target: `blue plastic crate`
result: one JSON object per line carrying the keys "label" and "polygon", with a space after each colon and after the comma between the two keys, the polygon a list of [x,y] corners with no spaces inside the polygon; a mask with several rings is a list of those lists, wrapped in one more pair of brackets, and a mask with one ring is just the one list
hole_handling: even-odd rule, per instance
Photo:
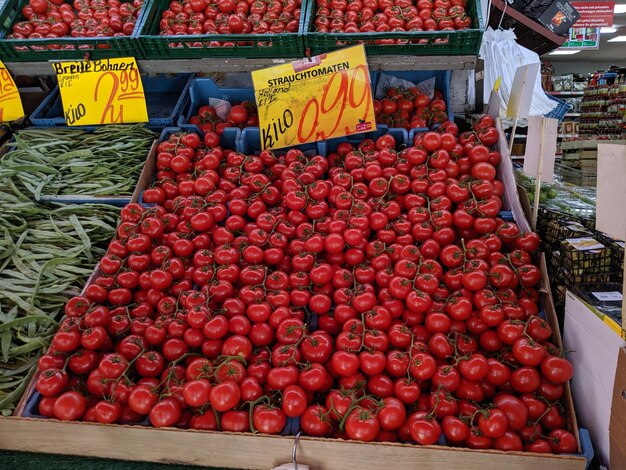
{"label": "blue plastic crate", "polygon": [[[225,149],[231,149],[236,150],[237,143],[240,139],[241,130],[237,128],[226,128],[223,133],[220,140],[220,145]],[[166,127],[161,133],[158,142],[162,142],[166,140],[173,134],[179,132],[195,132],[192,130],[186,129],[179,127]],[[196,134],[197,133],[202,136],[202,133],[196,130]]]}
{"label": "blue plastic crate", "polygon": [[[453,121],[454,116],[451,110],[450,84],[451,74],[451,70],[441,70],[437,71],[397,71],[371,72],[370,75],[372,87],[372,92],[374,97],[380,78],[382,74],[388,75],[411,82],[416,84],[434,77],[435,79],[435,89],[443,92],[443,98],[446,104],[446,111],[448,115],[448,120]],[[413,135],[418,132],[427,132],[430,128],[414,128],[409,130]],[[378,129],[386,130],[389,127],[385,125],[378,125]],[[411,135],[408,145],[412,145],[413,139]],[[439,128],[439,125],[434,125],[433,129]]]}
{"label": "blue plastic crate", "polygon": [[[142,77],[149,119],[147,126],[154,129],[159,129],[176,125],[183,108],[188,100],[188,90],[193,78],[193,74],[181,74],[174,77]],[[58,85],[29,117],[35,127],[62,127],[66,126]]]}
{"label": "blue plastic crate", "polygon": [[196,78],[191,81],[189,88],[189,98],[185,104],[178,119],[178,126],[196,126],[189,124],[189,120],[196,114],[201,106],[208,105],[210,98],[214,98],[228,101],[232,104],[238,104],[244,101],[256,102],[253,88],[220,88],[213,80],[206,78]]}
{"label": "blue plastic crate", "polygon": [[370,139],[375,140],[381,136],[388,133],[394,137],[396,141],[396,148],[399,149],[407,144],[408,140],[408,133],[405,129],[395,128],[389,129],[378,129],[373,132],[365,134],[357,134],[346,137],[341,137],[319,142],[320,155],[328,156],[331,153],[336,152],[339,145],[344,142],[348,142],[355,146],[356,146],[365,139]]}
{"label": "blue plastic crate", "polygon": [[[221,137],[220,145],[226,149],[236,149],[237,143],[240,139],[241,130],[237,128],[226,128]],[[168,139],[173,134],[179,132],[196,133],[203,138],[203,133],[193,126],[188,126],[187,128],[175,127],[168,127],[163,129],[159,137],[158,142],[162,142]],[[156,168],[149,169],[153,175],[147,187],[141,187],[137,203],[144,204],[143,200],[143,191],[155,181],[156,175]]]}
{"label": "blue plastic crate", "polygon": [[571,107],[568,103],[560,99],[548,94],[545,95],[551,100],[557,102],[558,106],[552,111],[545,115],[545,117],[550,118],[558,119],[560,121],[564,120],[565,115]]}
{"label": "blue plastic crate", "polygon": [[586,469],[588,469],[593,459],[595,454],[593,446],[590,435],[587,429],[581,428],[579,430],[579,438],[581,445],[581,455],[585,457],[587,461]]}

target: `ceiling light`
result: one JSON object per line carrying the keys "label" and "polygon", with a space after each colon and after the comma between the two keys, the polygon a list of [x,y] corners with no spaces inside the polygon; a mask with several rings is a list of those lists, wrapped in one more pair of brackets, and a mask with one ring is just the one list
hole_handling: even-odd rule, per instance
{"label": "ceiling light", "polygon": [[616,4],[614,7],[614,13],[617,14],[621,14],[626,13],[626,4]]}
{"label": "ceiling light", "polygon": [[608,40],[607,42],[626,42],[626,35],[622,35]]}
{"label": "ceiling light", "polygon": [[612,34],[618,31],[617,30],[617,29],[613,27],[601,27],[600,29],[600,33],[605,34]]}
{"label": "ceiling light", "polygon": [[581,52],[581,50],[576,50],[560,49],[549,53],[549,55],[572,55]]}

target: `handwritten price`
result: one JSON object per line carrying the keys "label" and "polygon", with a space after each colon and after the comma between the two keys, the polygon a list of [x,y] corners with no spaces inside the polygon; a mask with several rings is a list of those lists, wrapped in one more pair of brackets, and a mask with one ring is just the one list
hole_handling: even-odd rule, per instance
{"label": "handwritten price", "polygon": [[[0,122],[10,121],[18,118],[23,115],[19,92],[11,76],[6,68],[0,68]],[[17,99],[18,103],[14,103]]]}
{"label": "handwritten price", "polygon": [[259,113],[262,149],[276,149],[371,131],[376,128],[370,78],[364,46],[358,45],[314,57],[309,60],[304,59],[263,69],[253,71],[252,76]]}
{"label": "handwritten price", "polygon": [[[336,133],[341,123],[346,110],[362,111],[362,120],[367,117],[372,102],[371,97],[371,88],[369,78],[369,73],[366,67],[361,65],[354,69],[349,79],[347,70],[331,76],[319,103],[316,97],[311,98],[306,104],[299,123],[298,132],[298,139],[300,143],[308,141],[315,135],[315,140],[323,140],[331,137]],[[356,132],[356,127],[352,129],[345,125],[344,134],[350,134]],[[337,79],[340,80],[339,87],[333,86]]]}
{"label": "handwritten price", "polygon": [[[333,74],[329,79],[320,98],[316,96],[310,98],[304,105],[297,126],[296,138],[299,144],[312,141],[323,140],[341,135],[347,135],[371,129],[371,123],[365,123],[371,110],[372,104],[371,89],[368,68],[364,65],[360,65],[351,70],[346,70]],[[272,148],[289,129],[295,124],[294,113],[291,109],[285,109],[282,116],[274,119],[262,129],[262,137],[264,148]],[[352,126],[346,125],[344,117],[349,113],[349,121]]]}
{"label": "handwritten price", "polygon": [[[98,102],[103,96],[106,97],[106,104],[103,110],[100,120],[100,124],[109,123],[124,123],[124,103],[121,101],[130,100],[144,100],[144,94],[141,89],[141,85],[139,73],[137,69],[132,69],[128,71],[125,70],[117,73],[111,72],[106,72],[99,77],[94,90],[94,102]],[[109,86],[107,95],[107,85]]]}
{"label": "handwritten price", "polygon": [[55,62],[53,66],[57,74],[66,122],[69,126],[80,125],[91,125],[120,124],[134,122],[147,122],[148,118],[143,87],[141,77],[134,58],[115,58],[106,60]]}

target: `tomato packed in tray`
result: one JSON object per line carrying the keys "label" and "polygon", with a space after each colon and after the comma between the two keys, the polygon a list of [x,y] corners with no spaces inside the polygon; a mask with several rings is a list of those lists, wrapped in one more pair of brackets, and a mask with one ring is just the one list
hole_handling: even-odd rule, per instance
{"label": "tomato packed in tray", "polygon": [[[471,19],[466,12],[466,0],[317,0],[317,9],[315,19],[315,31],[331,33],[371,33],[466,30],[471,26]],[[375,44],[396,44],[398,40],[391,38],[376,40]]]}
{"label": "tomato packed in tray", "polygon": [[[124,2],[117,0],[76,0],[72,3],[64,0],[30,0],[22,9],[22,20],[16,22],[12,27],[7,39],[39,39],[69,37],[75,38],[96,37],[130,36],[133,32],[139,14],[143,5],[143,0],[136,0]],[[77,46],[69,45],[58,45],[58,48],[73,48]]]}
{"label": "tomato packed in tray", "polygon": [[298,32],[301,9],[301,0],[291,0],[281,1],[277,0],[248,2],[231,0],[185,0],[181,2],[175,0],[169,3],[169,8],[163,11],[159,25],[160,35],[194,35],[293,33]]}
{"label": "tomato packed in tray", "polygon": [[189,119],[189,123],[198,126],[202,132],[215,132],[221,136],[225,128],[232,127],[237,127],[241,129],[245,127],[259,125],[258,113],[256,103],[248,101],[244,101],[239,104],[232,105],[224,100],[214,100],[226,104],[226,107],[219,103],[217,106],[209,105],[201,106],[198,110],[197,114]]}
{"label": "tomato packed in tray", "polygon": [[418,128],[430,128],[443,123],[447,121],[446,104],[443,98],[443,93],[435,89],[432,101],[427,94],[421,92],[415,87],[404,88],[400,87],[388,87],[385,92],[385,97],[380,100],[374,100],[374,109],[377,123],[386,125],[390,127],[407,129]]}
{"label": "tomato packed in tray", "polygon": [[501,219],[503,184],[495,178],[500,156],[493,148],[498,134],[490,117],[483,117],[470,132],[459,134],[454,123],[446,123],[438,131],[417,135],[413,146],[403,147],[388,133],[375,140],[327,142],[329,155],[306,155],[296,149],[247,155],[221,147],[219,135],[172,133],[158,145],[155,185],[143,192],[144,205],[130,204],[121,213],[122,220],[94,279],[81,296],[71,299],[50,351],[41,358],[36,388],[41,395],[39,413],[48,417],[109,423],[137,423],[195,429],[311,435],[368,441],[397,441],[428,445],[440,442],[471,448],[566,453],[577,452],[576,438],[568,431],[562,398],[574,368],[551,341],[552,329],[542,317],[539,296],[540,270],[532,260],[541,243],[536,233],[521,233],[516,223]]}

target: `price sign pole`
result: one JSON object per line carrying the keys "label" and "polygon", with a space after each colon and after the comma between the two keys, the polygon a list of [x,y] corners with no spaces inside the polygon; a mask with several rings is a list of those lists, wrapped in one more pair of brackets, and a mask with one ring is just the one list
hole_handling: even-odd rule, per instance
{"label": "price sign pole", "polygon": [[275,149],[349,135],[372,131],[376,129],[369,72],[367,65],[364,46],[360,45],[297,61],[252,72],[255,94],[259,115],[262,149]]}
{"label": "price sign pole", "polygon": [[18,89],[12,77],[4,65],[0,60],[0,122],[8,122],[13,121],[22,117],[25,115]]}
{"label": "price sign pole", "polygon": [[130,57],[89,61],[59,62],[51,62],[57,75],[66,123],[70,126],[75,126],[148,122],[148,117],[143,86],[135,58]]}

